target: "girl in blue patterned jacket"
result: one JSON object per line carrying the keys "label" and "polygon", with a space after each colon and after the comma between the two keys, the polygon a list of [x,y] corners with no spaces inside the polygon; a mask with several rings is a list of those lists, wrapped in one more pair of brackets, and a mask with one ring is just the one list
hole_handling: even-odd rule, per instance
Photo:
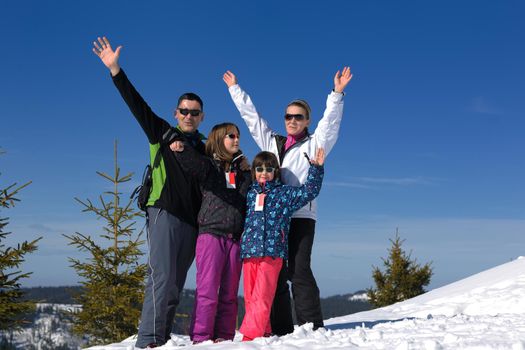
{"label": "girl in blue patterned jacket", "polygon": [[[288,233],[292,214],[297,210],[305,206],[319,194],[324,173],[324,149],[319,149],[314,160],[310,161],[310,166],[306,183],[299,187],[285,185],[281,183],[279,175],[279,164],[275,155],[270,152],[260,152],[255,158],[252,165],[252,177],[254,181],[248,191],[247,198],[247,212],[244,231],[241,240],[241,256],[243,260],[244,280],[244,294],[246,313],[240,331],[243,335],[243,341],[248,341],[272,332],[270,324],[270,313],[278,278],[283,262],[288,256]],[[309,160],[305,153],[305,162]]]}

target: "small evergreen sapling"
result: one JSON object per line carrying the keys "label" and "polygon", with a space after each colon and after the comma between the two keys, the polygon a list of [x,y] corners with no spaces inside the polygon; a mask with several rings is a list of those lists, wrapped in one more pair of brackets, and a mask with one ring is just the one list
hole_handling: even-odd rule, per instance
{"label": "small evergreen sapling", "polygon": [[120,202],[122,193],[118,189],[119,185],[131,180],[132,172],[122,177],[117,162],[117,145],[115,141],[114,150],[114,175],[110,176],[101,172],[96,173],[113,184],[113,190],[104,192],[99,196],[100,206],[95,206],[90,199],[84,201],[74,198],[84,207],[83,211],[93,213],[105,222],[103,233],[99,235],[105,245],[101,244],[90,236],[77,232],[72,235],[65,235],[70,244],[89,254],[86,261],[70,258],[71,265],[82,279],[81,283],[84,288],[76,301],[82,305],[82,311],[75,315],[74,324],[74,332],[80,335],[87,335],[90,340],[90,344],[101,344],[120,341],[136,333],[143,299],[144,282],[147,265],[140,263],[139,259],[143,254],[139,247],[144,243],[141,239],[142,231],[135,235],[136,219],[142,217],[141,213],[133,208],[133,202],[130,198],[123,207]]}
{"label": "small evergreen sapling", "polygon": [[[4,231],[10,219],[6,217],[0,217],[0,330],[14,330],[19,329],[24,322],[23,316],[28,313],[34,310],[35,305],[32,301],[22,301],[23,294],[21,287],[21,280],[29,277],[32,272],[24,272],[19,269],[25,259],[25,255],[34,252],[37,248],[37,243],[42,237],[29,242],[27,240],[12,247],[5,244],[6,237],[12,233]],[[16,196],[20,190],[32,183],[28,182],[20,186],[15,183],[4,188],[0,189],[0,209],[7,209],[13,207],[19,200]]]}
{"label": "small evergreen sapling", "polygon": [[411,260],[411,254],[406,254],[401,247],[404,241],[400,237],[396,228],[396,236],[394,240],[390,239],[392,245],[389,251],[389,256],[387,260],[382,258],[385,271],[383,272],[376,266],[373,270],[373,278],[376,285],[375,289],[368,289],[367,292],[371,304],[377,307],[381,307],[412,298],[425,292],[423,287],[429,284],[433,273],[430,262],[422,266],[415,260]]}

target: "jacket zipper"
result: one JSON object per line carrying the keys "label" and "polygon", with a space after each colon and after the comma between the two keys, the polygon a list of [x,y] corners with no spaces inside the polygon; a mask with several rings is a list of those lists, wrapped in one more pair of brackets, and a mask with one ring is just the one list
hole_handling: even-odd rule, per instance
{"label": "jacket zipper", "polygon": [[[297,142],[286,150],[284,150],[284,143],[281,147],[283,148],[282,155],[279,151],[279,148],[278,150],[280,161],[281,166],[287,153],[293,148],[301,146],[304,143],[311,138],[311,135],[309,133],[306,137],[301,140]],[[279,135],[275,135],[274,137],[278,136]],[[277,143],[277,138],[276,140],[276,145]]]}

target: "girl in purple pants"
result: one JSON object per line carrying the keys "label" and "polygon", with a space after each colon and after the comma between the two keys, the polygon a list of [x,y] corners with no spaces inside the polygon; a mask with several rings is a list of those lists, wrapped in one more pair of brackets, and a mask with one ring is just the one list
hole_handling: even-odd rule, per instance
{"label": "girl in purple pants", "polygon": [[192,147],[184,147],[179,144],[171,146],[184,170],[199,181],[203,197],[200,211],[198,215],[199,233],[196,246],[196,263],[197,271],[195,304],[190,329],[190,338],[195,343],[211,340],[216,341],[233,340],[235,334],[237,311],[237,297],[242,264],[240,257],[239,239],[243,231],[246,208],[246,195],[251,182],[251,176],[248,163],[246,161],[246,171],[241,170],[240,166],[244,157],[239,148],[239,139],[240,135],[237,125],[230,123],[223,123],[213,127],[206,143],[206,157],[195,152]]}

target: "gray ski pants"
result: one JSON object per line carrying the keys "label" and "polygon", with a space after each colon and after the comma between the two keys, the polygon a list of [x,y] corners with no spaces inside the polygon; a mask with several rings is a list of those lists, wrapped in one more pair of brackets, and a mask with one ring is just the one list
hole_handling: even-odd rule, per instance
{"label": "gray ski pants", "polygon": [[181,292],[184,286],[188,270],[194,260],[197,234],[197,229],[186,223],[162,209],[148,207],[148,245],[149,249],[148,266],[149,274],[145,290],[145,294],[140,322],[136,347],[143,348],[152,343],[163,345],[170,339],[171,328]]}

